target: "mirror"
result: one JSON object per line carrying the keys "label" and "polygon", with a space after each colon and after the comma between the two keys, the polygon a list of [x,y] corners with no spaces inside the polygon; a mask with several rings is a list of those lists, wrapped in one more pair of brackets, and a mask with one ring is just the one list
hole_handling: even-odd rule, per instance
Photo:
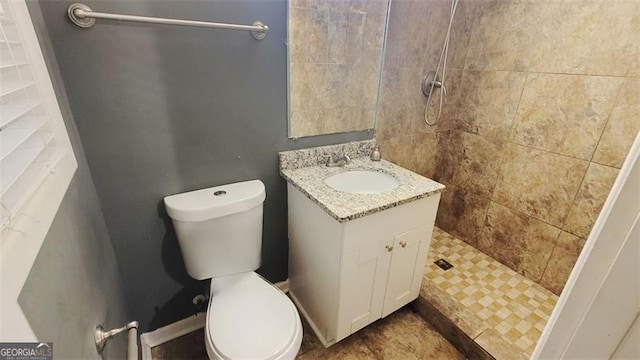
{"label": "mirror", "polygon": [[375,125],[376,111],[382,64],[385,33],[389,0],[288,0],[288,75],[289,137],[295,138],[309,136],[372,129]]}

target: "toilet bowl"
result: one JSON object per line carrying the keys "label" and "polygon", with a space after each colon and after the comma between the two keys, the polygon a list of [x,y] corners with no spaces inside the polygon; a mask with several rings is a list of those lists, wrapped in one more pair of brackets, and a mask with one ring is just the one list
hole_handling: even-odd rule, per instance
{"label": "toilet bowl", "polygon": [[294,359],[301,345],[302,337],[302,328],[300,318],[294,305],[284,293],[254,272],[236,274],[212,280],[210,300],[206,318],[205,333],[205,342],[208,356],[212,359]]}
{"label": "toilet bowl", "polygon": [[205,328],[205,342],[208,356],[212,359],[294,359],[301,346],[302,336],[301,320],[293,303],[282,291],[254,272],[260,266],[262,234],[263,204],[265,197],[265,186],[260,180],[252,180],[168,196],[164,198],[165,206],[174,226],[187,272],[192,277],[200,280],[211,279],[211,289]]}

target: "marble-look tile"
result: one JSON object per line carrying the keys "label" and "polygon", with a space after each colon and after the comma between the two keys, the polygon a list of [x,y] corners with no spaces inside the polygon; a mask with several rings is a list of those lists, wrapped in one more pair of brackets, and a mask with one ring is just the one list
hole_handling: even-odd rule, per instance
{"label": "marble-look tile", "polygon": [[362,52],[365,33],[366,14],[346,12],[336,12],[332,11],[329,13],[328,32],[328,63],[349,64],[353,63],[358,59]]}
{"label": "marble-look tile", "polygon": [[497,179],[504,147],[504,141],[455,130],[450,132],[448,137],[440,143],[436,171],[438,179],[446,183],[454,185],[467,191],[475,192],[488,197],[492,191]]}
{"label": "marble-look tile", "polygon": [[[407,308],[403,308],[385,318],[365,328],[328,348],[318,344],[305,343],[310,337],[304,337],[301,350],[295,359],[316,359],[320,360],[331,359],[394,359],[398,358],[407,359],[464,359],[463,355],[451,344],[414,312]],[[411,334],[411,338],[406,338],[405,334]]]}
{"label": "marble-look tile", "polygon": [[573,203],[562,229],[580,237],[587,238],[600,212],[617,176],[619,170],[615,168],[601,165],[595,163],[591,163],[588,169],[579,191]]}
{"label": "marble-look tile", "polygon": [[506,340],[496,330],[489,328],[477,337],[474,340],[496,359],[519,359],[526,360],[530,358],[523,351]]}
{"label": "marble-look tile", "polygon": [[361,131],[371,129],[375,118],[375,111],[371,110],[362,109],[355,107],[341,107],[343,108],[321,109],[304,109],[292,108],[290,116],[290,130],[293,137],[300,137],[355,131]]}
{"label": "marble-look tile", "polygon": [[508,139],[520,98],[525,82],[526,74],[522,73],[498,71],[479,71],[465,70],[460,85],[463,90],[452,94],[449,108],[459,123],[459,128],[469,132],[493,138]]}
{"label": "marble-look tile", "polygon": [[291,37],[291,41],[290,54],[292,62],[312,62],[327,63],[328,41],[328,11],[304,8],[290,8],[289,26]]}
{"label": "marble-look tile", "polygon": [[[461,98],[460,93],[465,90],[462,82],[463,70],[451,70],[447,72],[445,82],[447,94],[444,99],[442,111],[440,111],[440,98],[443,90],[435,88],[433,95],[429,98],[423,95],[420,88],[417,89],[422,98],[419,110],[420,115],[412,119],[414,121],[410,124],[412,133],[417,132],[427,132],[455,130],[460,128],[460,119],[457,118],[457,110],[460,104],[455,100]],[[435,70],[432,68],[424,68],[420,80],[419,87],[425,75],[430,71]],[[425,118],[425,110],[427,113],[427,119],[431,125],[427,124]],[[438,119],[438,112],[440,112],[440,117]]]}
{"label": "marble-look tile", "polygon": [[557,245],[554,249],[545,271],[540,282],[542,286],[548,289],[557,295],[560,295],[569,276],[585,243],[585,239],[573,235],[563,231],[560,235],[558,240]]}
{"label": "marble-look tile", "polygon": [[637,40],[640,35],[640,22],[636,20],[640,14],[640,7],[637,2],[617,2],[511,1],[498,0],[484,3],[476,13],[476,19],[467,54],[466,67],[472,69],[529,71],[538,72],[625,76],[637,51]]}
{"label": "marble-look tile", "polygon": [[[369,129],[372,127],[375,116],[374,111],[369,111],[355,107],[342,107],[340,108],[324,110],[321,113],[325,116],[319,120],[325,124],[323,132],[320,134],[331,134],[350,131],[357,131]],[[317,135],[318,133],[310,135]]]}
{"label": "marble-look tile", "polygon": [[312,9],[317,10],[327,10],[331,9],[332,2],[325,0],[289,0],[288,3],[290,7],[296,7]]}
{"label": "marble-look tile", "polygon": [[[458,328],[465,334],[471,338],[474,338],[484,331],[488,326],[485,322],[469,310],[465,305],[458,301],[442,289],[430,281],[426,276],[420,291],[419,299],[427,302],[438,311],[444,314]],[[429,266],[426,266],[425,272],[430,270]]]}
{"label": "marble-look tile", "polygon": [[478,249],[530,279],[538,281],[541,277],[551,253],[555,245],[561,230],[508,208],[492,202],[489,207],[484,225],[478,240]]}
{"label": "marble-look tile", "polygon": [[[424,50],[424,57],[422,61],[423,66],[431,70],[435,70],[441,54],[447,30],[449,23],[452,1],[434,0],[429,1],[425,1],[428,5],[425,12],[421,17],[423,19],[420,23],[427,34]],[[456,11],[450,35],[449,50],[447,66],[448,69],[463,69],[468,42],[471,35],[471,31],[474,19],[475,3],[467,1],[459,1]]]}
{"label": "marble-look tile", "polygon": [[416,0],[406,0],[404,1],[392,1],[387,32],[387,39],[385,55],[385,68],[421,68],[429,33],[425,28],[423,19],[428,13],[432,1]]}
{"label": "marble-look tile", "polygon": [[291,134],[295,137],[313,136],[313,135],[337,133],[351,131],[360,131],[370,129],[375,116],[374,112],[352,107],[342,107],[344,108],[324,109],[292,109],[290,117]]}
{"label": "marble-look tile", "polygon": [[428,301],[421,297],[411,304],[412,308],[433,327],[446,339],[450,342],[469,359],[495,360],[492,356],[483,349],[466,333],[462,330],[447,316],[440,311]]}
{"label": "marble-look tile", "polygon": [[380,147],[382,158],[395,164],[413,171],[413,152],[411,148],[412,138],[410,135],[402,135],[378,140]]}
{"label": "marble-look tile", "polygon": [[535,32],[526,30],[532,28],[533,19],[527,15],[528,10],[525,4],[497,0],[481,2],[476,11],[476,18],[469,43],[465,65],[466,69],[521,71],[531,68],[533,61],[540,61],[542,49],[538,46],[532,46],[531,42],[535,40]]}
{"label": "marble-look tile", "polygon": [[476,245],[478,234],[480,233],[490,201],[489,195],[478,194],[462,188],[444,182],[446,187],[441,196],[440,203],[436,219],[437,226],[450,233],[461,238],[466,242],[472,245]]}
{"label": "marble-look tile", "polygon": [[326,64],[326,74],[323,82],[310,85],[322,89],[325,99],[320,106],[322,108],[330,108],[353,107],[359,106],[359,102],[357,98],[358,93],[355,88],[360,85],[356,83],[356,79],[352,78],[353,74],[351,65],[345,64]]}
{"label": "marble-look tile", "polygon": [[288,100],[290,109],[301,109],[303,104],[301,93],[305,88],[305,83],[304,78],[302,75],[305,71],[303,63],[290,63],[289,66],[290,75],[289,80],[289,89],[290,95]]}
{"label": "marble-look tile", "polygon": [[288,50],[290,58],[288,63],[303,62],[306,60],[306,51],[303,40],[306,35],[306,21],[308,21],[309,11],[304,8],[294,7],[291,5],[288,10],[288,29],[290,36],[290,41]]}
{"label": "marble-look tile", "polygon": [[[325,108],[325,104],[330,101],[329,96],[332,96],[327,91],[326,84],[328,75],[326,65],[313,63],[305,63],[298,65],[291,66],[291,88],[292,108],[297,107],[311,109],[321,109]],[[323,84],[323,86],[318,86],[318,84]]]}
{"label": "marble-look tile", "polygon": [[614,108],[608,121],[601,139],[599,143],[592,161],[602,164],[619,168],[621,167],[635,138],[640,130],[640,90],[640,79],[627,79],[622,88],[619,94]]}
{"label": "marble-look tile", "polygon": [[465,357],[424,320],[419,315],[407,308],[403,308],[387,318],[379,320],[360,332],[368,346],[378,359],[465,359]]}
{"label": "marble-look tile", "polygon": [[383,79],[379,109],[377,133],[384,138],[388,138],[403,135],[410,135],[412,130],[410,125],[413,119],[421,119],[423,112],[423,98],[420,88],[420,78],[423,71],[419,68],[386,68],[383,75]]}
{"label": "marble-look tile", "polygon": [[340,360],[344,359],[355,360],[377,360],[374,354],[364,342],[360,333],[356,333],[329,348],[319,347],[300,354],[295,359],[302,360]]}
{"label": "marble-look tile", "polygon": [[362,130],[374,128],[380,74],[385,25],[387,0],[367,1],[358,0],[340,1],[296,0],[289,5],[290,56],[290,136],[297,137]]}
{"label": "marble-look tile", "polygon": [[293,109],[292,107],[290,114],[290,133],[296,137],[310,136],[310,135],[322,133],[324,130],[324,124],[319,120],[325,117],[316,109],[311,110],[303,109]]}
{"label": "marble-look tile", "polygon": [[352,72],[357,80],[355,88],[359,94],[361,106],[369,109],[376,110],[377,106],[378,92],[382,77],[382,61],[384,41],[386,15],[383,13],[379,14],[375,13],[367,13],[365,21],[363,42],[359,50],[359,55],[353,64]]}
{"label": "marble-look tile", "polygon": [[433,175],[436,165],[436,158],[438,154],[438,137],[437,133],[429,133],[427,134],[417,134],[409,136],[400,136],[382,140],[379,140],[380,148],[383,159],[387,160],[412,171],[429,178]]}
{"label": "marble-look tile", "polygon": [[624,80],[620,78],[596,76],[562,75],[552,74],[531,74],[527,80],[518,109],[512,139],[517,143],[590,161],[610,113],[620,86]]}
{"label": "marble-look tile", "polygon": [[438,133],[428,133],[424,134],[416,134],[411,136],[412,169],[411,170],[426,177],[430,178],[432,177],[436,167],[436,160],[438,153],[438,146],[439,138]]}
{"label": "marble-look tile", "polygon": [[558,227],[562,225],[568,212],[570,205],[578,190],[582,179],[588,167],[588,162],[581,160],[513,144],[508,144],[505,153],[499,177],[492,198],[496,202]]}
{"label": "marble-look tile", "polygon": [[[335,8],[336,7],[345,11],[365,13],[368,15],[371,14],[386,14],[388,4],[388,0],[333,0],[328,2]],[[311,0],[314,1],[322,1],[320,0]],[[326,0],[321,0],[326,2]]]}
{"label": "marble-look tile", "polygon": [[640,77],[640,50],[639,52],[632,64],[627,75],[629,77]]}
{"label": "marble-look tile", "polygon": [[168,360],[181,359],[204,360],[208,360],[209,358],[206,352],[204,341],[205,336],[204,329],[199,329],[178,338],[151,348],[151,358],[155,360]]}

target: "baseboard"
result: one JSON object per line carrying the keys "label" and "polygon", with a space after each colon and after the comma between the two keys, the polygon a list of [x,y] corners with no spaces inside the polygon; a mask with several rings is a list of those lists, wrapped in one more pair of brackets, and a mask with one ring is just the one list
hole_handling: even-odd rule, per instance
{"label": "baseboard", "polygon": [[192,332],[199,329],[204,328],[206,321],[206,313],[199,313],[194,316],[181,320],[147,333],[143,333],[140,337],[142,360],[152,360],[151,352],[151,348],[167,342]]}
{"label": "baseboard", "polygon": [[274,286],[278,287],[279,289],[285,293],[288,293],[289,291],[289,283],[288,279],[283,281],[275,283],[274,282]]}

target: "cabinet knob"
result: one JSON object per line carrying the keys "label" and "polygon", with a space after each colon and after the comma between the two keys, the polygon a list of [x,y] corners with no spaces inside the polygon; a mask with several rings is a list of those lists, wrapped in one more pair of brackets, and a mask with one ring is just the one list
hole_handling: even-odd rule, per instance
{"label": "cabinet knob", "polygon": [[405,248],[407,244],[405,241],[400,241],[399,243],[403,249],[404,248]]}
{"label": "cabinet knob", "polygon": [[386,250],[389,252],[391,252],[393,250],[393,246],[389,245],[385,245]]}

